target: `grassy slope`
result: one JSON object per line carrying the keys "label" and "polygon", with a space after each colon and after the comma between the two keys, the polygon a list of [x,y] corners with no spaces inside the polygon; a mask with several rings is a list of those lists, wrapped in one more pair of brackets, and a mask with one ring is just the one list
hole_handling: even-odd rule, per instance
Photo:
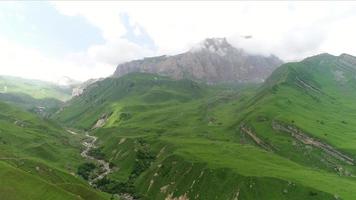
{"label": "grassy slope", "polygon": [[[90,129],[101,116],[109,115],[106,125],[96,131],[99,141],[108,160],[116,164],[121,169],[111,174],[112,178],[123,181],[127,180],[135,164],[141,139],[156,156],[155,162],[135,182],[138,192],[150,199],[163,199],[171,194],[175,196],[186,195],[191,198],[212,199],[231,198],[239,191],[241,199],[254,199],[258,198],[269,199],[333,199],[335,195],[347,199],[355,199],[354,192],[356,185],[356,180],[350,177],[340,176],[327,166],[321,164],[318,155],[322,153],[317,150],[307,153],[306,149],[295,149],[292,144],[293,140],[291,136],[274,131],[271,127],[272,120],[293,121],[299,127],[324,139],[320,130],[329,130],[327,141],[337,148],[352,154],[353,135],[350,131],[353,126],[352,113],[341,109],[338,113],[350,113],[347,118],[339,118],[337,122],[330,123],[325,119],[339,107],[330,107],[331,103],[326,101],[326,106],[319,103],[310,104],[316,99],[298,88],[284,84],[283,77],[290,72],[287,64],[278,70],[255,97],[253,89],[235,90],[209,87],[184,80],[178,81],[146,74],[133,74],[117,79],[107,79],[91,87],[83,96],[73,99],[64,110],[55,117],[62,122],[76,127]],[[254,145],[252,141],[242,137],[238,127],[242,121],[255,129],[257,135],[278,149],[274,153],[265,151]],[[172,168],[177,163],[188,166],[196,163],[195,173],[183,177],[184,172],[193,170],[189,167],[179,167],[174,171],[160,171],[162,165]],[[352,100],[339,96],[346,108],[352,108]],[[210,190],[220,187],[224,181],[224,177],[235,177],[226,182],[225,190]],[[207,169],[211,174],[203,178],[203,182],[195,185],[201,178],[200,173]],[[308,77],[309,71],[300,71],[299,73],[321,85],[314,77]],[[353,172],[353,166],[339,164],[349,170]],[[337,130],[343,130],[345,135],[340,136]],[[320,129],[320,120],[324,122],[324,127]],[[347,121],[347,126],[341,123],[341,119]],[[268,120],[256,120],[262,116]],[[300,101],[290,105],[288,99],[293,102]],[[188,185],[193,185],[194,189],[187,188]],[[273,87],[278,82],[278,89]],[[293,184],[295,188],[287,188]],[[320,80],[324,74],[319,74]],[[336,95],[331,93],[325,96]],[[260,185],[254,188],[254,184]],[[247,188],[253,188],[252,192]],[[299,70],[300,66],[294,68]]]}
{"label": "grassy slope", "polygon": [[94,199],[104,199],[104,195],[92,189],[83,181],[69,174],[71,172],[75,172],[77,167],[82,159],[79,151],[80,147],[79,138],[72,136],[59,126],[50,121],[42,119],[33,114],[0,102],[0,166],[1,170],[0,179],[0,195],[1,199]]}
{"label": "grassy slope", "polygon": [[65,199],[82,199],[70,193],[37,177],[15,168],[4,162],[0,161],[0,174],[1,178],[0,197],[2,199],[12,200],[23,199],[58,199],[58,200]]}
{"label": "grassy slope", "polygon": [[51,83],[46,82],[42,81],[25,79],[21,78],[6,76],[0,76],[0,92],[4,92],[6,86],[7,93],[23,93],[37,99],[52,98],[57,99],[63,101],[68,100],[71,96],[71,89],[62,88]]}

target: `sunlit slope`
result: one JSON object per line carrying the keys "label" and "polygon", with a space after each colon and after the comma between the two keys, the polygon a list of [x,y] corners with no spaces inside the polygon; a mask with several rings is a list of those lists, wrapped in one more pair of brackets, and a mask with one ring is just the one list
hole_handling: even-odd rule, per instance
{"label": "sunlit slope", "polygon": [[77,167],[82,161],[80,154],[79,138],[73,136],[58,125],[50,121],[45,120],[31,113],[0,102],[0,181],[0,198],[3,199],[98,199],[104,199],[103,195],[91,188],[88,184],[76,177],[70,174],[76,171]]}
{"label": "sunlit slope", "polygon": [[[33,114],[0,102],[0,107],[1,111],[0,116],[0,122],[1,150],[1,156],[34,157],[49,161],[53,164],[56,164],[64,166],[65,162],[72,163],[80,158],[79,151],[80,143],[71,138],[73,137],[61,127],[53,122],[43,119]],[[76,155],[73,160],[64,156],[67,154],[71,154]]]}

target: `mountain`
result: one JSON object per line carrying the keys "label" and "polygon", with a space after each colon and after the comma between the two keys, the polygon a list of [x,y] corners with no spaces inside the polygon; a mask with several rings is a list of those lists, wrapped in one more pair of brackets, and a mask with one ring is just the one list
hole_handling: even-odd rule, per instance
{"label": "mountain", "polygon": [[189,78],[195,80],[211,83],[242,82],[263,82],[272,72],[275,69],[282,64],[281,60],[275,56],[272,55],[268,57],[260,55],[253,55],[246,52],[242,49],[236,48],[229,44],[225,38],[213,38],[205,40],[191,49],[190,51],[174,56],[163,56],[148,58],[141,60],[137,60],[121,64],[118,65],[113,76],[116,77],[120,77],[131,72],[143,72],[169,76],[175,79]]}
{"label": "mountain", "polygon": [[66,125],[88,130],[98,137],[98,153],[113,164],[115,170],[104,180],[96,183],[97,187],[109,193],[130,193],[145,199],[303,199],[355,199],[356,182],[353,178],[356,169],[354,165],[356,156],[354,119],[356,96],[352,92],[355,88],[355,58],[349,55],[333,56],[326,53],[308,58],[300,62],[282,64],[263,84],[252,84],[239,87],[199,83],[186,79],[175,79],[154,74],[138,73],[131,73],[118,78],[111,77],[90,85],[81,95],[73,98],[52,118]]}

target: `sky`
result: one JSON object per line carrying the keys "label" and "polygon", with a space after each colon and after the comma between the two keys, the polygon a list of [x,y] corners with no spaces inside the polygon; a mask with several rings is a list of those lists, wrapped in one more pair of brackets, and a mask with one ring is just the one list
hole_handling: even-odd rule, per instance
{"label": "sky", "polygon": [[86,1],[36,2],[8,2],[0,1],[0,75],[9,75],[55,82],[64,77],[68,77],[81,81],[93,78],[111,76],[118,64],[132,60],[147,57],[163,55],[173,55],[187,51],[206,38],[217,37],[225,37],[233,46],[243,49],[252,54],[275,55],[286,61],[293,61],[317,54],[326,52],[336,55],[343,53],[356,55],[356,2],[271,2],[195,1],[184,1],[178,2],[170,1],[142,2],[136,1],[104,2]]}

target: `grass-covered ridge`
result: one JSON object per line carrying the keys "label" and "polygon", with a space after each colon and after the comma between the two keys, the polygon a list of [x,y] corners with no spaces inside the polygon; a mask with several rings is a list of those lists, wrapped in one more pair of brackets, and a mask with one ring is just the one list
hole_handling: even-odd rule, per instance
{"label": "grass-covered ridge", "polygon": [[[355,88],[355,80],[356,69],[352,62],[345,60],[344,56],[337,57],[323,54],[318,56],[309,58],[299,63],[293,63],[287,64],[278,69],[270,78],[267,82],[266,87],[252,100],[253,104],[248,107],[244,120],[254,127],[260,134],[264,133],[266,138],[275,139],[275,145],[279,145],[282,147],[290,147],[293,141],[283,142],[285,135],[281,134],[278,139],[273,135],[276,130],[272,130],[272,125],[274,121],[279,121],[298,128],[306,134],[334,147],[336,149],[343,152],[354,159],[355,150],[354,147],[356,137],[353,133],[355,130],[355,112],[356,106],[355,102],[356,96],[354,92]],[[335,161],[325,161],[323,165],[336,167],[343,163],[336,164]],[[309,162],[318,165],[312,158]],[[259,120],[262,118],[266,120]]]}

